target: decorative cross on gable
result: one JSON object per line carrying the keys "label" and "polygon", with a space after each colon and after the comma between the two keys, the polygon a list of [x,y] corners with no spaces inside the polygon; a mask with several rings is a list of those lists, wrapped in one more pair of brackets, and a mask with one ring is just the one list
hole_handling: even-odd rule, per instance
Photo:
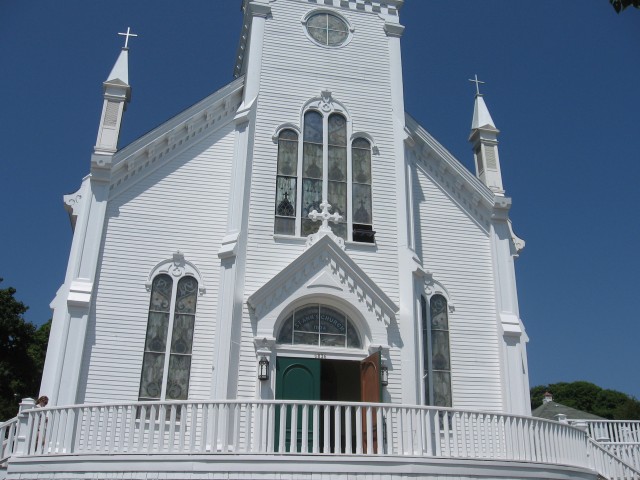
{"label": "decorative cross on gable", "polygon": [[136,37],[139,35],[130,33],[130,27],[128,27],[126,33],[118,33],[118,35],[126,36],[125,37],[125,43],[124,48],[127,49],[128,47],[129,36],[130,37]]}
{"label": "decorative cross on gable", "polygon": [[331,205],[326,202],[322,202],[320,206],[322,210],[320,213],[315,209],[309,213],[308,218],[315,222],[316,221],[321,221],[322,223],[317,233],[307,236],[307,247],[309,247],[315,243],[324,236],[329,236],[343,249],[345,248],[344,241],[342,238],[335,235],[329,225],[329,221],[337,223],[342,219],[342,216],[336,212],[332,214],[329,213],[329,209],[332,209]]}

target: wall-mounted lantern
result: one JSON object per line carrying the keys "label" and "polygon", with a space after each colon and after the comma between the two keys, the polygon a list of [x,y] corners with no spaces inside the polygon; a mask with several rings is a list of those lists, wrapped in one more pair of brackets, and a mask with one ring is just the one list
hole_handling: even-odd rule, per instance
{"label": "wall-mounted lantern", "polygon": [[380,379],[381,385],[386,387],[388,384],[388,368],[385,364],[381,365],[381,375]]}
{"label": "wall-mounted lantern", "polygon": [[265,356],[262,356],[260,360],[259,359],[258,372],[258,379],[262,381],[270,379],[269,378],[269,362]]}

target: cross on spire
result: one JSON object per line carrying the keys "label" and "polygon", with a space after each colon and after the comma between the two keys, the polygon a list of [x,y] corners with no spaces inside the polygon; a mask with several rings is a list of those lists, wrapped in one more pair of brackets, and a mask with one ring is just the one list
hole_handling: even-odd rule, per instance
{"label": "cross on spire", "polygon": [[126,36],[125,37],[125,44],[123,48],[127,49],[128,47],[129,36],[130,37],[136,37],[139,35],[131,33],[130,32],[130,27],[127,27],[127,32],[125,33],[120,33],[119,31],[118,35]]}
{"label": "cross on spire", "polygon": [[481,94],[479,88],[479,84],[485,84],[485,82],[483,81],[478,80],[478,77],[476,73],[474,76],[476,78],[472,79],[469,79],[469,81],[476,84],[476,96],[480,96]]}

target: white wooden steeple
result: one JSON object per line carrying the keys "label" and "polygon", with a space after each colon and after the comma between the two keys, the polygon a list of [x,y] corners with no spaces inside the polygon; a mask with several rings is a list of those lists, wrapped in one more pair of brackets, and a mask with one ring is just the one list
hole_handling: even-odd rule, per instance
{"label": "white wooden steeple", "polygon": [[475,79],[469,81],[476,83],[476,92],[473,117],[469,141],[471,142],[474,153],[477,177],[495,193],[500,195],[504,195],[499,157],[497,136],[500,132],[496,127],[486,105],[483,96],[479,90],[479,84],[484,83],[478,79],[476,74]]}
{"label": "white wooden steeple", "polygon": [[138,35],[130,33],[130,28],[128,28],[126,33],[119,33],[125,37],[125,45],[122,49],[107,79],[103,84],[104,90],[103,98],[104,96],[103,107],[94,152],[98,155],[110,155],[117,151],[117,144],[121,126],[122,117],[127,104],[130,100],[131,92],[128,75],[128,45],[129,37]]}

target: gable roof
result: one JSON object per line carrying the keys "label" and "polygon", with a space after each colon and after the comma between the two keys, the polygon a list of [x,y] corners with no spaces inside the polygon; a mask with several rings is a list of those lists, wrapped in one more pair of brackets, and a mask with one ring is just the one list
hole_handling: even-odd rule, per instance
{"label": "gable roof", "polygon": [[359,267],[357,263],[328,236],[323,236],[247,299],[248,304],[255,309],[259,317],[263,315],[288,299],[289,295],[310,277],[314,276],[329,265],[330,273],[323,274],[311,280],[311,287],[320,286],[338,290],[346,290],[353,295],[355,303],[365,303],[368,310],[373,311],[378,319],[388,325],[395,318],[399,308],[369,276]]}
{"label": "gable roof", "polygon": [[567,419],[571,420],[580,419],[604,419],[601,417],[570,407],[561,404],[553,401],[550,401],[543,404],[532,411],[532,416],[552,420],[558,420],[558,415],[566,415]]}
{"label": "gable roof", "polygon": [[414,143],[422,144],[422,153],[430,153],[439,159],[456,178],[458,182],[465,186],[471,196],[475,197],[478,201],[483,203],[486,208],[493,208],[496,201],[494,193],[485,185],[428,132],[412,117],[406,112],[405,117],[406,127]]}
{"label": "gable roof", "polygon": [[152,164],[156,167],[164,163],[155,161],[162,157],[165,161],[199,141],[206,135],[233,121],[235,117],[242,100],[242,93],[244,86],[244,77],[239,77],[215,92],[171,118],[115,153],[113,159],[113,166],[111,172],[111,181],[112,189],[127,181],[127,188],[140,180],[144,175],[131,175],[132,171],[136,173]]}

